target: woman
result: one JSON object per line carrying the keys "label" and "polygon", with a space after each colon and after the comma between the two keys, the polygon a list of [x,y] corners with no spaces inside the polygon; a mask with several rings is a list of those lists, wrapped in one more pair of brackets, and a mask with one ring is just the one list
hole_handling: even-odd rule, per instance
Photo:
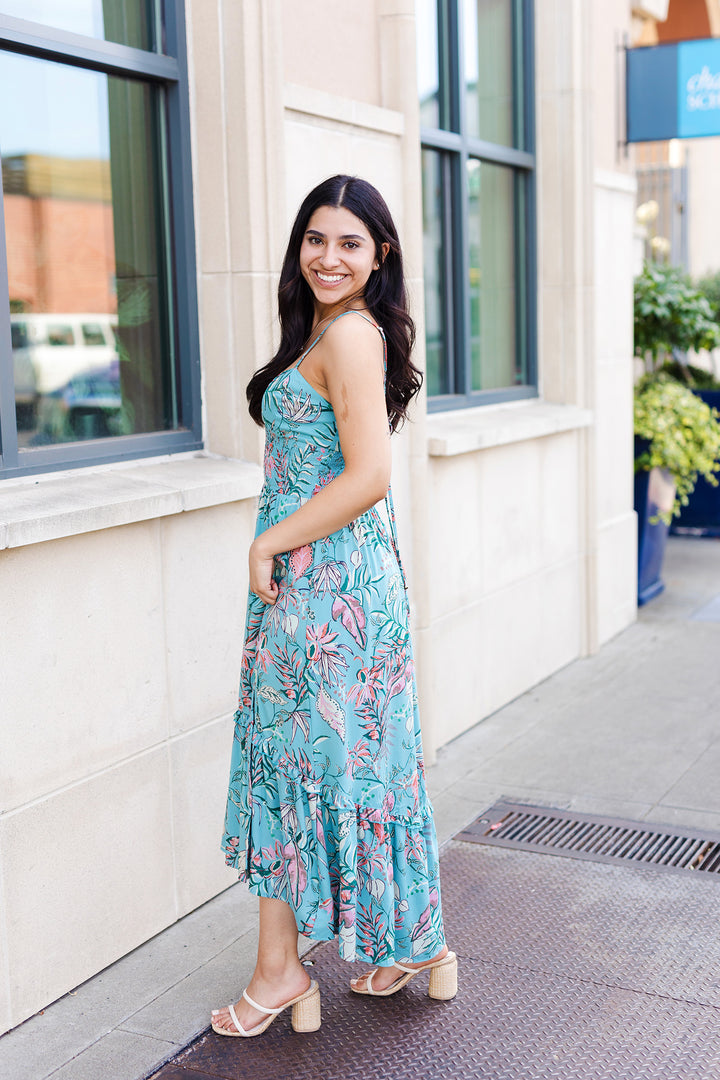
{"label": "woman", "polygon": [[294,1030],[315,1030],[320,1024],[319,990],[298,958],[297,933],[322,941],[338,936],[343,959],[365,958],[378,968],[350,982],[355,993],[390,995],[421,970],[430,969],[430,996],[448,1000],[456,991],[457,960],[445,944],[440,901],[436,835],[425,787],[405,584],[398,554],[391,501],[387,525],[374,505],[389,493],[391,458],[389,435],[401,422],[422,378],[410,359],[415,330],[407,310],[401,254],[396,230],[385,202],[375,188],[359,178],[341,175],[328,179],[306,196],[293,226],[279,284],[280,346],[275,358],[254,375],[247,389],[251,417],[266,428],[265,481],[260,498],[256,537],[249,554],[250,593],[224,842],[227,860],[260,898],[260,934],[256,969],[239,1003],[213,1012],[213,1029],[223,1035],[259,1035],[281,1010],[291,1005]]}

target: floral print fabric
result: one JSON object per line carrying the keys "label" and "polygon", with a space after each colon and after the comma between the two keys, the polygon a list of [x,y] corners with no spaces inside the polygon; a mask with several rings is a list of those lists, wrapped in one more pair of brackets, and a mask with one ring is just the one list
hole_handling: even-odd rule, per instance
{"label": "floral print fabric", "polygon": [[[444,945],[435,827],[425,785],[407,599],[396,551],[393,518],[386,525],[375,507],[329,537],[276,557],[277,601],[269,606],[250,593],[223,845],[227,861],[257,895],[282,899],[293,907],[300,933],[312,939],[339,938],[340,956],[349,961],[361,958],[385,965],[431,959]],[[332,406],[305,380],[296,365],[276,378],[267,389],[262,408],[266,431],[265,480],[259,503],[256,536],[286,516],[330,482],[344,467]]]}

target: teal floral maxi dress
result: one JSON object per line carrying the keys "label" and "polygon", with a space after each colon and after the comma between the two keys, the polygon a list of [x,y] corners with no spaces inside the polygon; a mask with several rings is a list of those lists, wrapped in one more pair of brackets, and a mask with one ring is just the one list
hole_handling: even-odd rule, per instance
{"label": "teal floral maxi dress", "polygon": [[[250,592],[223,845],[228,862],[256,895],[284,900],[293,908],[299,932],[311,939],[328,940],[338,935],[340,956],[349,961],[362,958],[381,965],[429,960],[444,947],[436,834],[425,783],[406,590],[395,537],[392,503],[387,527],[375,507],[326,538],[275,557],[278,599],[270,606]],[[266,445],[256,536],[287,516],[342,472],[344,465],[332,405],[305,380],[298,367],[322,333],[293,367],[284,371],[268,386],[263,402]]]}

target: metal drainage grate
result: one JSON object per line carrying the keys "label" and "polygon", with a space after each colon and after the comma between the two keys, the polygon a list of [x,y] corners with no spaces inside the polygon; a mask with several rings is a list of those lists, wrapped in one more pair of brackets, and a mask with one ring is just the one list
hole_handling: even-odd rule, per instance
{"label": "metal drainage grate", "polygon": [[666,870],[697,870],[720,875],[720,834],[702,830],[678,829],[668,826],[576,813],[557,809],[501,801],[486,811],[462,832],[456,835],[457,840],[608,863],[634,863]]}

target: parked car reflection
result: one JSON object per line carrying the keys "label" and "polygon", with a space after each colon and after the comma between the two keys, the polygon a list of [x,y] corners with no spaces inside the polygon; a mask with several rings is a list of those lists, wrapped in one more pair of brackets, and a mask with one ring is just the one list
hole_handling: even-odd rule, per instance
{"label": "parked car reflection", "polygon": [[36,422],[37,430],[28,445],[37,446],[52,443],[108,437],[127,433],[127,419],[123,411],[119,375],[119,363],[116,358],[110,365],[77,374],[63,386],[39,398]]}
{"label": "parked car reflection", "polygon": [[114,328],[115,318],[107,314],[29,314],[11,314],[11,326],[16,402],[25,406],[35,405],[41,395],[55,391],[67,383],[76,374],[108,364],[118,356]]}
{"label": "parked car reflection", "polygon": [[114,433],[120,406],[119,366],[114,322],[116,317],[106,314],[27,314],[11,314],[16,409],[19,432],[28,433],[21,441],[27,445],[45,444],[49,442],[101,437]]}

